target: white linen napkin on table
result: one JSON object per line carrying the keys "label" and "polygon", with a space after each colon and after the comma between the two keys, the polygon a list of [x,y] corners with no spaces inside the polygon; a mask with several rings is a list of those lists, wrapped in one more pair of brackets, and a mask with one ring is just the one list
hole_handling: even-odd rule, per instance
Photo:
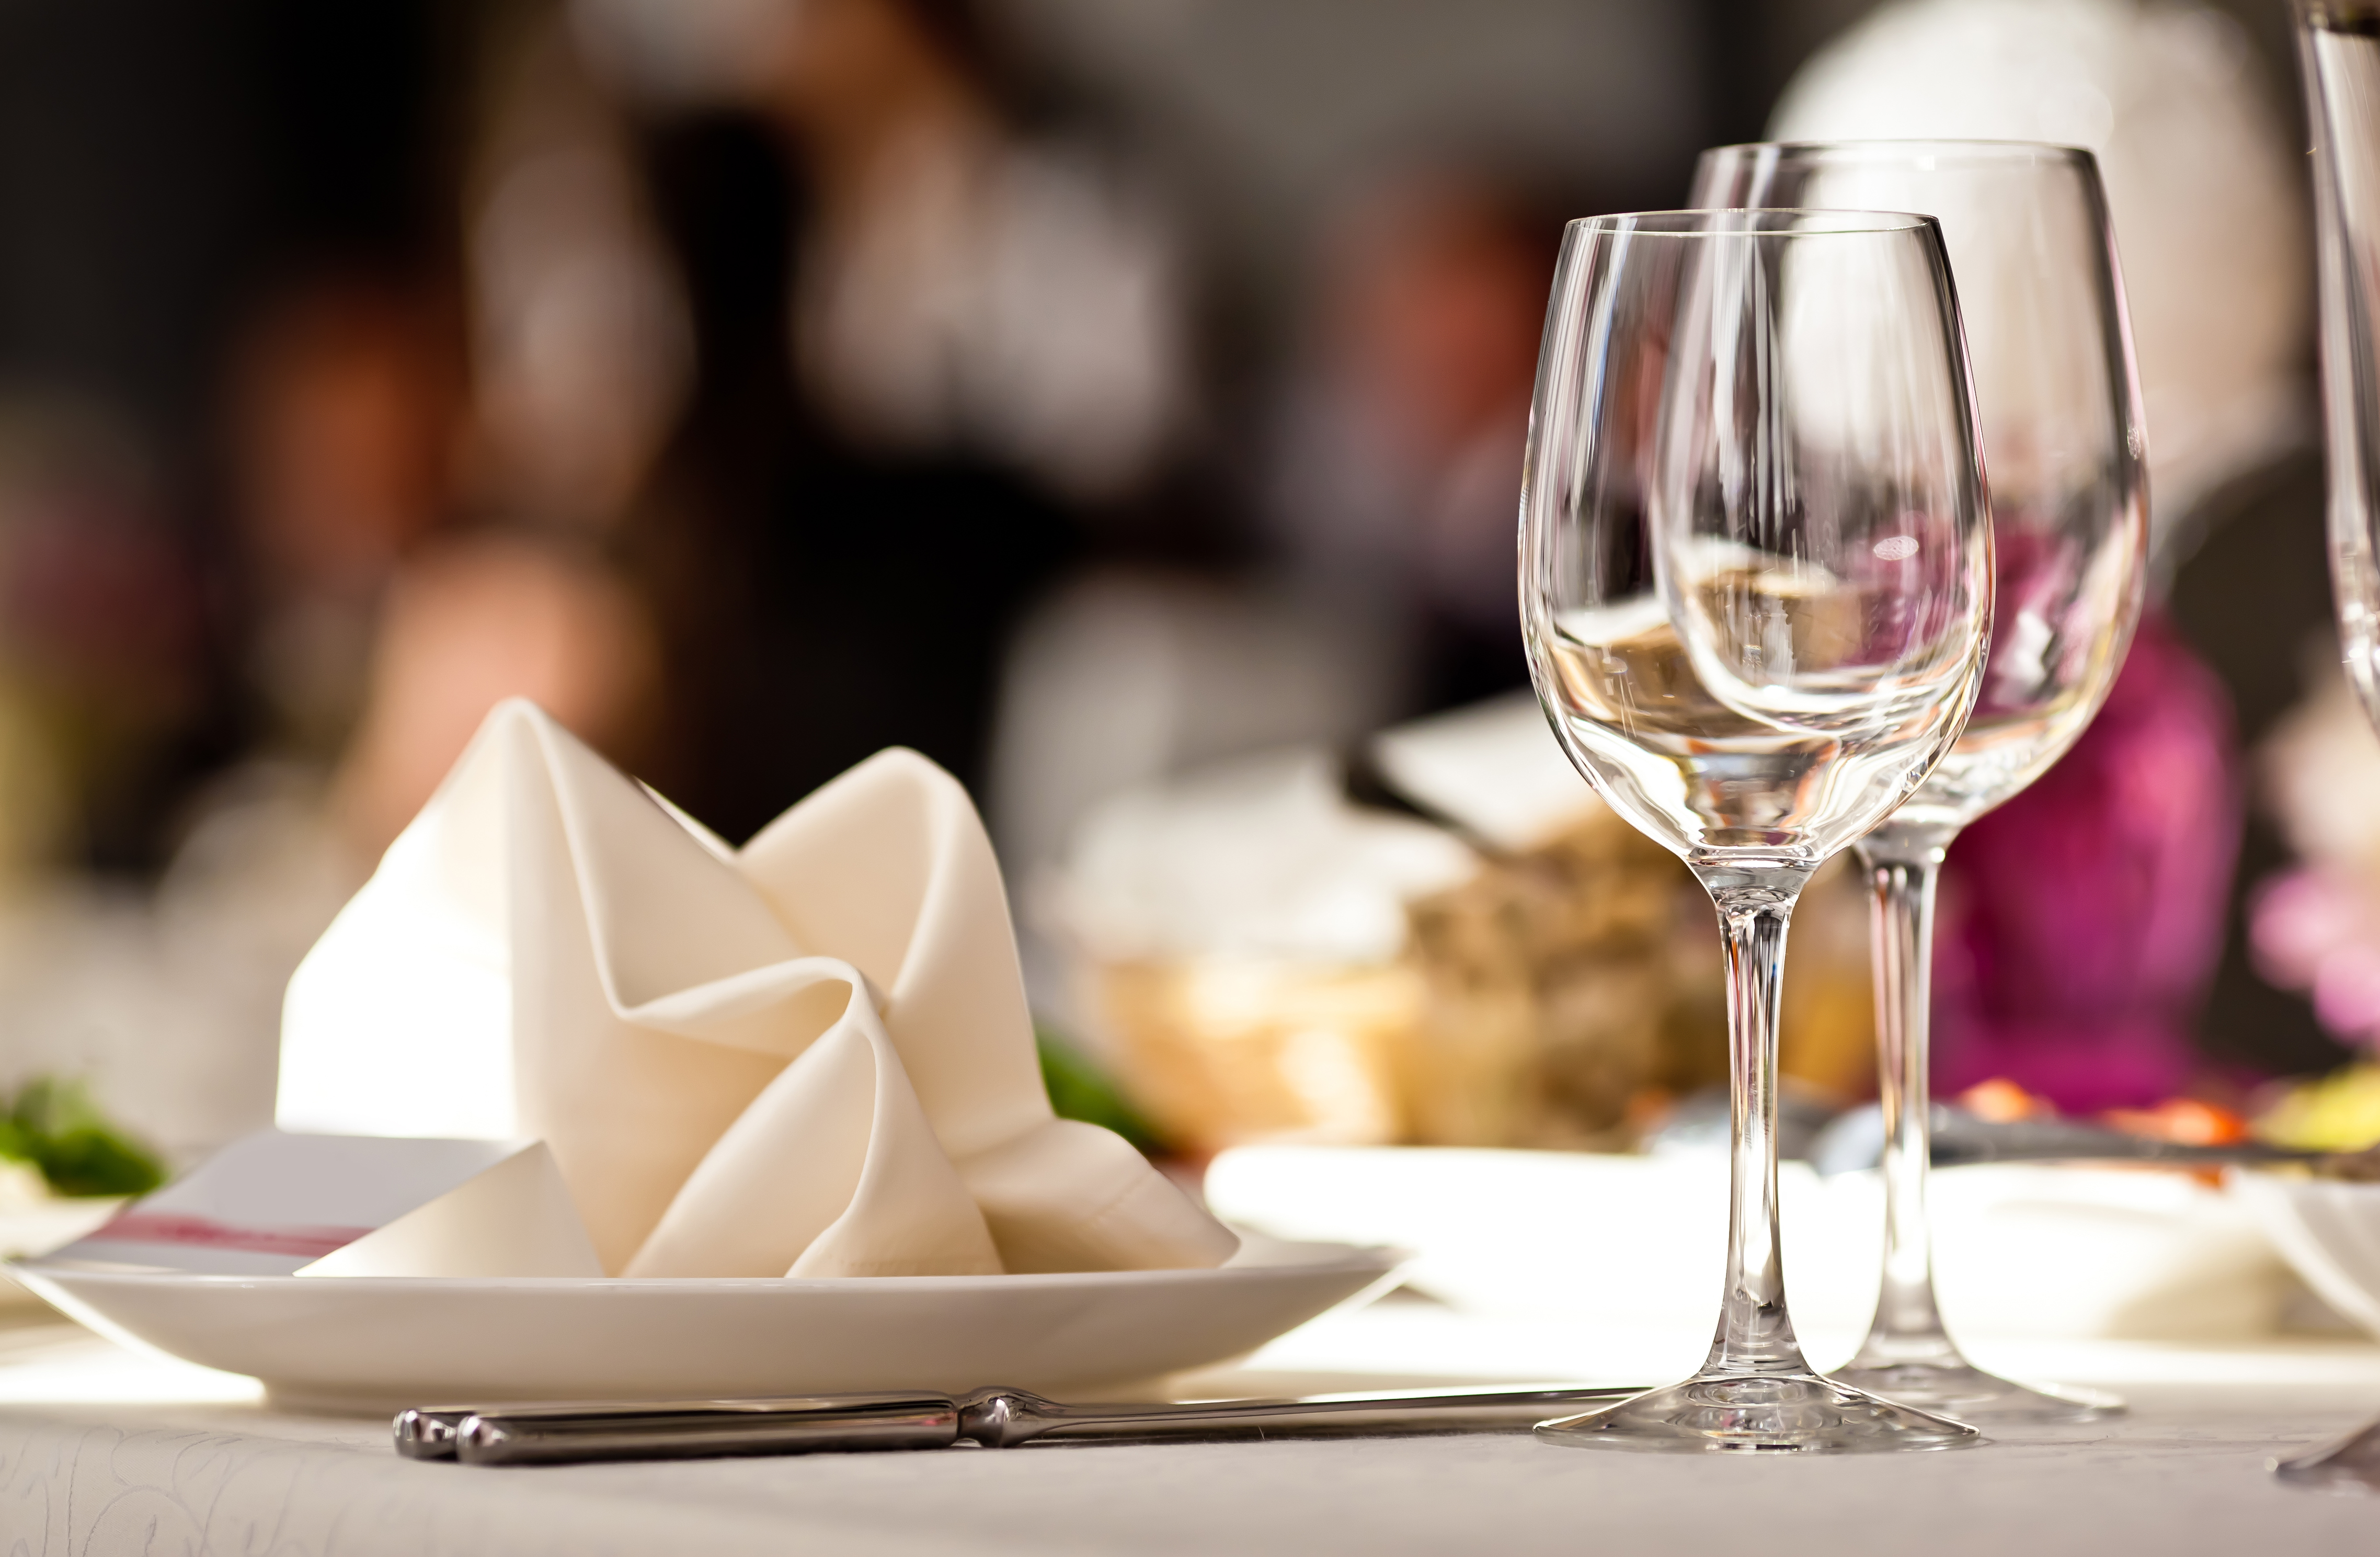
{"label": "white linen napkin on table", "polygon": [[1054,1117],[1040,1079],[998,866],[978,815],[956,780],[915,752],[891,748],[853,768],[735,850],[604,762],[532,704],[514,700],[492,712],[441,789],[302,963],[285,1003],[277,1123],[289,1131],[543,1139],[607,1272],[638,1276],[857,1276],[1215,1266],[1237,1240],[1111,1131]]}

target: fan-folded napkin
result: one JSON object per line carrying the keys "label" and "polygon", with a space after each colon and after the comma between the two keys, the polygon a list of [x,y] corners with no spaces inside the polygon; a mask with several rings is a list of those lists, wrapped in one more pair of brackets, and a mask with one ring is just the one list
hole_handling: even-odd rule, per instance
{"label": "fan-folded napkin", "polygon": [[538,1138],[546,1143],[605,1271],[632,1276],[878,1276],[1214,1266],[1237,1240],[1111,1131],[1054,1116],[1042,1086],[999,869],[978,816],[957,781],[917,753],[892,748],[868,760],[795,806],[736,850],[609,765],[534,706],[515,700],[494,710],[455,770],[298,969],[285,1004],[278,1122],[284,1129],[362,1135]]}

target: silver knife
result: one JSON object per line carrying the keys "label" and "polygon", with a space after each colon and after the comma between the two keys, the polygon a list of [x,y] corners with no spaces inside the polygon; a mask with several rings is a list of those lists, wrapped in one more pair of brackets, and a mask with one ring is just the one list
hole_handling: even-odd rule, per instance
{"label": "silver knife", "polygon": [[396,1452],[405,1457],[486,1466],[547,1465],[599,1461],[934,1448],[964,1443],[996,1448],[1057,1441],[1128,1441],[1342,1437],[1517,1429],[1642,1393],[1643,1386],[1342,1397],[1133,1405],[1067,1405],[1013,1388],[990,1387],[958,1395],[909,1392],[777,1398],[422,1406],[402,1411],[392,1424]]}

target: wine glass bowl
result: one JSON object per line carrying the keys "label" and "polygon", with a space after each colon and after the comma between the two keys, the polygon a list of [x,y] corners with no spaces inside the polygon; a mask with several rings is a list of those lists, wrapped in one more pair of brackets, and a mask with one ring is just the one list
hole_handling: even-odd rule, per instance
{"label": "wine glass bowl", "polygon": [[1521,611],[1535,683],[1556,736],[1575,766],[1622,817],[1685,860],[1713,898],[1725,939],[1730,1004],[1732,1186],[1723,1313],[1706,1365],[1688,1381],[1537,1429],[1560,1443],[1694,1452],[1804,1453],[1948,1448],[1974,1441],[1973,1429],[1818,1377],[1802,1356],[1786,1306],[1776,1213],[1776,1020],[1787,929],[1795,897],[1817,866],[1899,808],[1958,736],[1979,688],[1991,614],[1991,541],[1957,309],[1939,232],[1930,218],[1888,213],[1766,210],[1649,213],[1574,221],[1566,233],[1541,356],[1522,496]]}
{"label": "wine glass bowl", "polygon": [[2022,142],[1884,140],[1750,144],[1705,152],[1694,180],[1694,203],[1715,207],[1788,205],[1922,210],[1938,218],[1957,281],[1989,484],[1997,572],[1997,616],[1984,684],[1963,735],[1896,821],[1960,827],[2026,786],[2070,747],[2100,706],[2128,648],[2144,585],[2148,545],[2145,443],[2119,266],[2095,160],[2083,150]]}
{"label": "wine glass bowl", "polygon": [[[1973,695],[1989,602],[1989,541],[1952,301],[1920,220],[1869,213],[1652,213],[1572,223],[1549,315],[1524,499],[1524,626],[1538,687],[1564,749],[1638,828],[1687,859],[1746,849],[1813,867],[1878,823],[1955,737]],[[1856,299],[1872,319],[1912,313],[1945,325],[1875,335],[1860,352],[1821,326],[1822,304]],[[1874,241],[1892,265],[1805,252],[1833,240],[1854,252]],[[1859,419],[1894,407],[1892,435],[1859,440]]]}
{"label": "wine glass bowl", "polygon": [[2336,611],[2346,672],[2368,717],[2380,727],[2380,17],[2354,0],[2293,0],[2314,169],[2328,540]]}
{"label": "wine glass bowl", "polygon": [[1964,1419],[1989,1422],[2082,1420],[2117,1407],[2113,1400],[2031,1390],[1973,1368],[1951,1343],[1934,1303],[1926,1222],[1928,1012],[1933,902],[1938,870],[1949,845],[1966,822],[2028,786],[2071,746],[2107,696],[2138,614],[2148,554],[2144,440],[2119,267],[2095,163],[2087,151],[2020,142],[1852,141],[1742,145],[1706,151],[1698,165],[1694,198],[1705,206],[1887,205],[1936,214],[1957,277],[1983,445],[1990,464],[1997,611],[1979,699],[1960,737],[1904,806],[1858,845],[1873,888],[1881,1102],[1886,1118],[1887,1259],[1876,1317],[1861,1352],[1837,1379]]}

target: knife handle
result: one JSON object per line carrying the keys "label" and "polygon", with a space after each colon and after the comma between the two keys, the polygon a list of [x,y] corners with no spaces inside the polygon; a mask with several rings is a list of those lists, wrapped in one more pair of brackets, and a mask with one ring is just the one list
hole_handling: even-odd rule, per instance
{"label": "knife handle", "polygon": [[452,1429],[455,1458],[467,1465],[496,1466],[601,1461],[937,1448],[959,1440],[958,1408],[949,1397],[919,1396],[832,1405],[812,1402],[789,1410],[761,1410],[716,1407],[601,1415],[584,1413],[473,1413]]}

